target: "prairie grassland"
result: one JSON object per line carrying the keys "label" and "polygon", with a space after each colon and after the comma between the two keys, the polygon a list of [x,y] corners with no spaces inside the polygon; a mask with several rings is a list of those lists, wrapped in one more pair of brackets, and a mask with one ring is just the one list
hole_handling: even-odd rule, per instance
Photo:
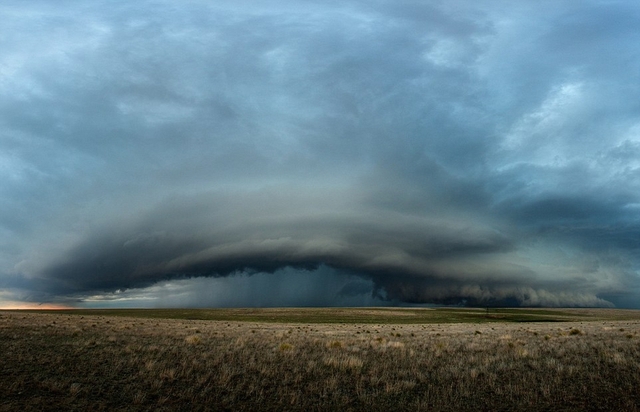
{"label": "prairie grassland", "polygon": [[0,411],[31,410],[267,410],[354,410],[382,411],[395,410],[600,410],[633,411],[640,409],[640,320],[602,320],[585,322],[469,323],[443,324],[346,323],[342,324],[253,322],[141,318],[60,313],[0,312]]}
{"label": "prairie grassland", "polygon": [[116,316],[173,319],[233,321],[316,323],[358,323],[369,324],[392,323],[396,324],[453,323],[522,322],[574,321],[593,320],[640,320],[640,311],[629,310],[573,309],[552,309],[492,308],[488,309],[440,307],[436,308],[404,308],[372,307],[370,308],[267,308],[253,309],[249,308],[229,309],[79,309],[58,311],[58,313],[82,315]]}

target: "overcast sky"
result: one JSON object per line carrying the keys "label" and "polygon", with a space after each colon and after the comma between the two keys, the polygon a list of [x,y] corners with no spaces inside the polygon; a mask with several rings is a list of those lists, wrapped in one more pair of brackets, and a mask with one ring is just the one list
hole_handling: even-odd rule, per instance
{"label": "overcast sky", "polygon": [[3,0],[0,9],[0,307],[45,303],[89,307],[465,304],[484,305],[640,307],[640,4],[636,1],[406,1],[246,0],[33,1]]}

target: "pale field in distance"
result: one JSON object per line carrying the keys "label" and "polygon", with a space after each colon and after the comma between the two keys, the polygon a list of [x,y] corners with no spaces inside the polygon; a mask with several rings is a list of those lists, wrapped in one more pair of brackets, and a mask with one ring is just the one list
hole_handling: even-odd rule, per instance
{"label": "pale field in distance", "polygon": [[[377,411],[400,410],[603,410],[632,411],[640,409],[640,322],[637,311],[557,311],[558,316],[573,316],[573,321],[506,323],[480,317],[477,323],[424,323],[427,310],[419,313],[421,323],[392,323],[388,317],[406,318],[411,311],[387,311],[379,320],[386,323],[322,323],[284,322],[312,309],[239,311],[217,312],[215,316],[246,320],[197,320],[152,318],[149,311],[142,317],[130,317],[135,311],[106,316],[107,312],[48,312],[0,311],[0,411],[31,410],[306,410],[358,410]],[[354,317],[347,308],[323,313]],[[375,320],[381,313],[370,308],[368,316]],[[258,315],[268,317],[271,321],[250,321]],[[494,316],[507,318],[511,310]]]}

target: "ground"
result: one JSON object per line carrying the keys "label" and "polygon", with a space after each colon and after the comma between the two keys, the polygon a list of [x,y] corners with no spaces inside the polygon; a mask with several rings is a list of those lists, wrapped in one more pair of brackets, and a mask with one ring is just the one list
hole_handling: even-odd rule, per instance
{"label": "ground", "polygon": [[0,311],[0,411],[31,410],[352,410],[382,411],[397,410],[639,410],[640,402],[640,312],[608,310],[505,310],[447,309],[291,309],[99,311]]}

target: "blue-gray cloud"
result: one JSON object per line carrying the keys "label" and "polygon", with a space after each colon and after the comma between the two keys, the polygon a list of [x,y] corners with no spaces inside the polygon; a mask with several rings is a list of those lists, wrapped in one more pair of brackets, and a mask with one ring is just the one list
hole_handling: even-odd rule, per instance
{"label": "blue-gray cloud", "polygon": [[[640,93],[640,8],[631,1],[556,2],[552,10],[534,2],[290,2],[270,2],[55,2],[4,2],[0,12],[0,100],[0,299],[67,302],[105,299],[116,303],[115,291],[135,295],[138,303],[175,289],[180,305],[250,304],[238,279],[249,284],[308,282],[303,300],[313,304],[356,303],[351,297],[368,295],[360,304],[411,303],[631,306],[639,293]],[[277,288],[263,287],[265,305],[302,304]],[[200,288],[224,284],[237,300],[203,299]],[[317,286],[322,277],[333,280],[331,289]]]}

